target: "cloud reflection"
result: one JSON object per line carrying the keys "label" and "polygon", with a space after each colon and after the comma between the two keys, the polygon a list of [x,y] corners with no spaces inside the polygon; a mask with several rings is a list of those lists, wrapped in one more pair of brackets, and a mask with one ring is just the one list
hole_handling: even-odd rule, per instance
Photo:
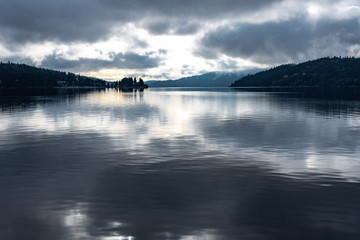
{"label": "cloud reflection", "polygon": [[[204,91],[199,89],[193,92],[176,90],[167,92],[151,90],[140,93],[125,93],[114,91],[103,91],[76,95],[72,98],[54,96],[30,108],[18,108],[16,112],[4,107],[0,116],[0,122],[4,123],[0,137],[0,211],[6,220],[0,220],[0,238],[9,239],[192,239],[318,239],[324,236],[328,239],[356,239],[360,234],[358,229],[359,175],[360,171],[358,157],[359,151],[357,101],[347,106],[354,106],[354,111],[323,115],[323,104],[314,105],[314,99],[290,98],[269,93],[247,93],[227,91]],[[338,101],[327,101],[332,106],[340,106]]]}
{"label": "cloud reflection", "polygon": [[[153,91],[129,93],[107,90],[79,96],[70,102],[66,99],[53,103],[38,105],[23,114],[4,114],[0,117],[3,130],[2,139],[9,143],[1,145],[10,148],[18,141],[9,129],[19,129],[30,134],[38,134],[42,139],[44,134],[57,135],[72,132],[82,135],[84,133],[96,133],[108,138],[109,145],[114,149],[139,151],[147,155],[152,153],[157,154],[160,146],[162,152],[178,155],[184,154],[181,147],[182,141],[189,141],[198,149],[205,152],[213,150],[222,152],[223,154],[257,159],[257,161],[267,161],[277,166],[280,172],[288,173],[309,170],[322,172],[330,170],[342,172],[345,176],[353,178],[360,169],[360,163],[356,160],[360,143],[358,137],[360,130],[357,126],[358,118],[354,113],[358,110],[359,103],[355,101],[343,105],[342,101],[326,101],[326,106],[319,100],[289,97],[267,93],[195,91]],[[337,111],[327,117],[319,117],[318,110],[312,111],[310,107],[325,111],[321,109],[341,108],[346,106],[346,111],[338,118]]]}

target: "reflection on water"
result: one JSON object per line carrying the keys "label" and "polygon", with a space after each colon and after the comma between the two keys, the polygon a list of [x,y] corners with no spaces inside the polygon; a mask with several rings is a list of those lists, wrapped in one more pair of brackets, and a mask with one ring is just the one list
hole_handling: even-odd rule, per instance
{"label": "reflection on water", "polygon": [[356,93],[342,95],[308,92],[213,89],[150,89],[143,92],[126,93],[113,90],[90,91],[60,90],[29,92],[0,92],[0,239],[165,239],[357,239],[360,235],[360,141],[360,102]]}

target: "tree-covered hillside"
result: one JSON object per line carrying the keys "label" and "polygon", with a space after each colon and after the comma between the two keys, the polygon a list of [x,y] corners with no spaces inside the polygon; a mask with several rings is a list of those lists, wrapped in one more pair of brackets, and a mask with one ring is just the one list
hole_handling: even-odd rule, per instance
{"label": "tree-covered hillside", "polygon": [[246,76],[236,81],[229,86],[232,87],[300,87],[304,86],[317,87],[321,87],[360,86],[360,58],[353,58],[355,57],[348,58],[334,57],[332,58],[328,57],[297,64],[291,64],[283,65],[264,71],[251,75]]}
{"label": "tree-covered hillside", "polygon": [[7,62],[9,63],[0,63],[0,88],[17,88],[40,87],[70,87],[74,86],[85,87],[106,87],[106,82],[100,79],[82,76],[71,73],[62,72],[30,66],[23,64],[18,64]]}
{"label": "tree-covered hillside", "polygon": [[230,84],[235,80],[247,74],[257,72],[257,68],[252,70],[246,70],[239,72],[235,73],[227,72],[211,72],[200,75],[192,76],[179,79],[175,80],[157,81],[150,81],[146,83],[151,87],[226,87]]}

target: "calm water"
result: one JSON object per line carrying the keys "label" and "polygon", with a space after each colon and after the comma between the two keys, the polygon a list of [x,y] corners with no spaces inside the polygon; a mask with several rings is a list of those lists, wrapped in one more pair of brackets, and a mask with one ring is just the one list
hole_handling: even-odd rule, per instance
{"label": "calm water", "polygon": [[336,96],[323,93],[269,92],[221,89],[185,89],[150,89],[144,92],[126,93],[110,90],[97,91],[55,90],[51,92],[0,92],[0,239],[63,239],[139,240],[146,239],[213,240],[248,239],[360,239],[360,99],[357,93]]}

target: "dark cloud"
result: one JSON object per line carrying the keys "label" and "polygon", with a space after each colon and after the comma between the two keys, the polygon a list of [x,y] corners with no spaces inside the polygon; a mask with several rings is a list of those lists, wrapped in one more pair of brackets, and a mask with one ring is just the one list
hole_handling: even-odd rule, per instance
{"label": "dark cloud", "polygon": [[[317,20],[308,16],[306,8],[312,4],[327,6],[332,9],[341,11],[332,0],[306,0],[298,4],[292,0],[271,0],[267,1],[257,0],[250,1],[246,0],[185,0],[181,1],[159,0],[138,0],[128,1],[106,0],[65,0],[59,1],[35,0],[0,0],[0,44],[6,48],[9,55],[14,55],[21,51],[23,55],[28,43],[43,43],[49,41],[55,44],[93,43],[118,37],[125,39],[132,52],[139,48],[148,48],[151,35],[193,35],[213,24],[225,24],[220,27],[211,30],[204,35],[194,53],[208,59],[216,59],[221,53],[231,57],[249,59],[257,63],[276,64],[301,61],[324,56],[360,54],[360,28],[359,19],[347,17],[347,20],[338,20],[346,17],[337,12],[334,16],[326,17],[319,15]],[[79,69],[87,71],[85,66],[89,66],[93,69],[99,69],[104,66],[139,69],[159,66],[159,59],[134,54],[133,56],[120,56],[126,59],[120,61],[114,56],[109,60],[99,60],[84,58],[70,61],[56,55],[50,55],[43,61],[46,66],[59,68],[63,66],[68,66],[70,70]],[[236,63],[221,62],[216,65],[225,69],[236,69]],[[275,10],[285,13],[277,14],[282,16],[286,15],[288,20],[284,21],[276,17]],[[264,21],[271,18],[273,22],[249,23],[249,21]],[[142,38],[139,34],[145,29],[148,33]],[[25,55],[34,57],[30,51]],[[99,49],[104,55],[106,50]],[[236,22],[240,18],[243,22]],[[27,63],[31,64],[28,58]],[[353,53],[356,49],[358,53]],[[134,65],[130,66],[131,61]]]}
{"label": "dark cloud", "polygon": [[158,52],[160,54],[164,54],[164,55],[168,53],[168,50],[166,49],[159,49]]}
{"label": "dark cloud", "polygon": [[120,9],[135,10],[141,9],[141,14],[149,15],[159,17],[163,16],[172,18],[177,17],[196,17],[202,19],[206,19],[227,16],[230,14],[236,14],[243,13],[248,11],[257,10],[260,8],[270,5],[277,2],[281,2],[281,0],[271,0],[267,1],[257,0],[250,1],[246,0],[225,0],[221,1],[215,0],[184,0],[180,1],[158,0],[137,0],[126,2],[114,0],[103,0],[103,2],[112,8]]}
{"label": "dark cloud", "polygon": [[137,38],[136,37],[133,41],[133,44],[136,48],[136,46],[138,47],[145,48],[149,46],[149,44],[145,41],[141,39]]}
{"label": "dark cloud", "polygon": [[237,63],[237,61],[229,59],[230,60],[224,60],[219,62],[220,68],[226,70],[235,70],[239,69],[239,67]]}
{"label": "dark cloud", "polygon": [[43,0],[34,0],[32,1],[18,0],[9,1],[1,0],[0,5],[0,27],[2,34],[2,38],[12,43],[37,42],[41,42],[46,40],[66,42],[82,41],[93,42],[106,37],[110,32],[112,25],[108,25],[114,21],[115,17],[119,19],[127,19],[124,13],[116,13],[108,9],[105,10],[97,1],[90,1],[80,0],[75,2],[67,0],[59,2],[51,2]]}
{"label": "dark cloud", "polygon": [[69,60],[60,55],[54,53],[48,56],[41,62],[41,66],[48,68],[57,69],[65,69],[75,71],[88,71],[90,70],[95,71],[104,68],[130,69],[140,69],[153,68],[159,66],[161,60],[159,57],[155,57],[149,56],[153,53],[149,53],[146,55],[141,55],[134,53],[128,52],[130,53],[114,53],[109,56],[110,60],[97,59],[91,58],[82,58],[75,60]]}
{"label": "dark cloud", "polygon": [[156,34],[162,34],[167,33],[170,29],[170,23],[166,22],[155,22],[147,25],[149,32]]}
{"label": "dark cloud", "polygon": [[0,58],[1,62],[8,62],[8,61],[16,63],[21,63],[31,65],[36,65],[36,64],[33,60],[33,59],[27,57],[17,56],[10,56],[12,57],[8,57],[6,58],[2,57]]}
{"label": "dark cloud", "polygon": [[[10,1],[6,0],[0,0],[0,31],[3,42],[10,44],[21,44],[27,42],[41,42],[46,40],[64,42],[94,42],[101,39],[105,39],[114,34],[112,30],[114,26],[121,25],[128,23],[138,23],[156,18],[159,21],[152,23],[147,26],[150,32],[156,33],[190,34],[198,30],[198,24],[193,22],[194,18],[199,19],[207,19],[241,13],[242,12],[257,9],[280,0],[265,1],[255,0],[256,1],[234,0],[217,1],[213,0],[209,1],[203,0],[168,1],[162,0],[158,1],[152,0],[117,1],[109,0],[79,0],[75,1],[69,0],[58,1],[36,0],[14,0]],[[174,21],[170,24],[165,24],[170,16]],[[185,24],[180,23],[185,17],[189,18]]]}
{"label": "dark cloud", "polygon": [[306,15],[289,21],[275,22],[269,22],[262,24],[242,24],[242,23],[223,26],[209,32],[201,39],[201,47],[196,53],[206,57],[216,57],[220,52],[232,57],[250,58],[254,61],[262,63],[283,63],[283,62],[304,60],[310,58],[335,55],[348,55],[352,53],[348,51],[350,46],[354,46],[360,44],[360,24],[358,19],[343,20],[321,19],[314,22],[306,19]]}
{"label": "dark cloud", "polygon": [[165,34],[186,35],[193,34],[197,32],[201,25],[197,22],[192,22],[180,21],[170,22],[165,20],[163,21],[159,21],[148,23],[144,26],[150,33],[160,35]]}

